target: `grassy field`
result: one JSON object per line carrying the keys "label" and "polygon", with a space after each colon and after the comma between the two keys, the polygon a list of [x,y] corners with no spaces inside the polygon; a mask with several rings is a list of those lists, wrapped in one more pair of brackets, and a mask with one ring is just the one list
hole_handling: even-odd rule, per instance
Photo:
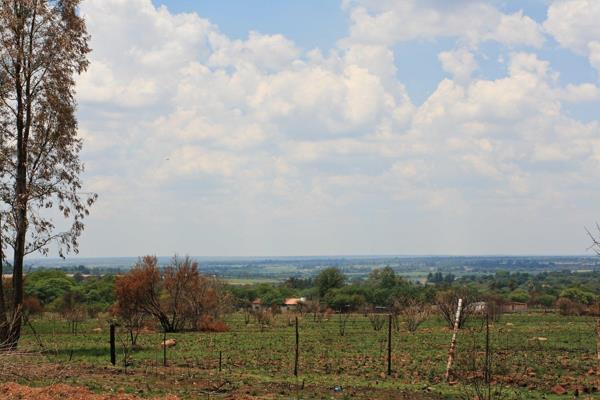
{"label": "grassy field", "polygon": [[[231,330],[226,333],[180,333],[167,336],[177,340],[177,345],[167,351],[168,366],[163,368],[162,334],[158,332],[141,333],[139,341],[140,348],[130,354],[130,365],[125,366],[123,352],[126,339],[124,332],[118,332],[118,362],[115,368],[109,364],[107,321],[90,320],[80,326],[77,334],[70,333],[68,324],[61,320],[39,319],[32,322],[46,351],[40,356],[40,343],[27,327],[21,346],[29,368],[5,369],[1,379],[39,385],[57,382],[82,385],[99,392],[123,391],[144,396],[171,393],[187,398],[243,398],[235,396],[253,396],[264,398],[344,399],[449,398],[473,397],[471,383],[479,377],[477,365],[482,361],[484,338],[480,322],[475,320],[459,333],[455,370],[457,383],[447,384],[443,380],[451,331],[435,316],[423,324],[415,334],[408,333],[403,324],[393,331],[392,376],[386,376],[387,328],[375,331],[366,317],[353,314],[348,320],[342,337],[340,317],[335,315],[322,322],[314,321],[312,315],[300,316],[300,362],[298,380],[293,375],[295,329],[289,316],[279,315],[271,326],[262,331],[255,323],[246,324],[241,313],[226,318]],[[564,398],[552,394],[552,388],[559,383],[572,395],[576,389],[591,398],[592,394],[585,394],[595,384],[596,352],[595,320],[587,317],[564,317],[553,314],[504,315],[491,329],[494,381],[499,385],[507,387],[504,392],[506,398]]]}
{"label": "grassy field", "polygon": [[226,277],[225,282],[230,285],[254,285],[263,283],[274,284],[278,283],[281,281],[275,279],[261,278],[227,278]]}

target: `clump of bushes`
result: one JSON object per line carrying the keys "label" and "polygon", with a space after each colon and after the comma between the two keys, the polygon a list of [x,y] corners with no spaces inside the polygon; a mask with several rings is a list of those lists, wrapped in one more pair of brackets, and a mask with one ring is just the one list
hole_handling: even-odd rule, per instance
{"label": "clump of bushes", "polygon": [[198,324],[198,330],[205,332],[228,332],[230,327],[222,321],[216,319],[210,315],[205,315],[201,317],[201,318]]}
{"label": "clump of bushes", "polygon": [[578,316],[583,314],[585,310],[585,306],[566,297],[562,297],[557,300],[556,304],[557,310],[558,308],[560,314],[566,316],[574,316],[572,315]]}
{"label": "clump of bushes", "polygon": [[164,332],[176,332],[187,329],[192,330],[203,329],[208,330],[221,331],[225,330],[224,323],[217,323],[220,316],[228,309],[231,303],[229,294],[224,290],[224,286],[217,278],[203,276],[199,271],[197,263],[188,257],[181,259],[174,257],[172,263],[161,271],[158,265],[158,259],[154,256],[146,256],[139,260],[129,273],[117,279],[115,285],[117,317],[124,321],[139,320],[141,316],[150,318],[159,323]]}

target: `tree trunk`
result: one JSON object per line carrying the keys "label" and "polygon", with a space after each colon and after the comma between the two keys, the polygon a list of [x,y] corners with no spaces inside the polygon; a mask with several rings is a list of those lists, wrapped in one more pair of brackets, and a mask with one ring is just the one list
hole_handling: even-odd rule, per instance
{"label": "tree trunk", "polygon": [[9,349],[15,349],[20,338],[22,321],[23,289],[23,266],[25,249],[26,233],[27,226],[26,219],[26,206],[21,203],[20,208],[17,212],[17,232],[15,244],[12,281],[13,283],[13,294],[12,314],[9,338]]}
{"label": "tree trunk", "polygon": [[171,333],[175,333],[176,331],[175,326],[172,324],[167,316],[161,313],[162,314],[157,315],[157,316],[162,327],[164,332]]}
{"label": "tree trunk", "polygon": [[[8,345],[9,349],[15,349],[19,340],[21,332],[23,295],[23,262],[25,253],[25,249],[27,226],[27,168],[26,164],[27,158],[27,153],[28,127],[25,123],[30,123],[29,118],[30,108],[25,103],[30,103],[29,93],[25,93],[26,99],[23,99],[24,95],[23,83],[21,81],[21,66],[19,61],[16,67],[17,116],[16,120],[17,130],[17,158],[15,186],[15,229],[16,233],[14,247],[13,272],[12,281],[13,285],[13,296],[12,313],[10,323],[8,338]],[[25,121],[25,113],[27,113],[27,121]]]}
{"label": "tree trunk", "polygon": [[[0,232],[0,351],[5,349],[7,342],[9,329],[5,297],[4,288],[4,273],[3,269],[4,261],[4,257],[2,237]],[[1,220],[0,222],[0,230],[1,228]]]}

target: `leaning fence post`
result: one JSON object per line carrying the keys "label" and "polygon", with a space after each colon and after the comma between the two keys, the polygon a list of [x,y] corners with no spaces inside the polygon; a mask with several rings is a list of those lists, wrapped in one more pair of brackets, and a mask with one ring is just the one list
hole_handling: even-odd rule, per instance
{"label": "leaning fence post", "polygon": [[445,375],[445,380],[448,381],[449,379],[455,351],[457,334],[459,327],[460,316],[462,307],[462,299],[459,299],[458,306],[455,318],[453,330],[453,334],[449,351],[448,356],[447,368]]}
{"label": "leaning fence post", "polygon": [[112,366],[116,365],[116,356],[115,335],[115,324],[111,322],[110,327],[110,356]]}

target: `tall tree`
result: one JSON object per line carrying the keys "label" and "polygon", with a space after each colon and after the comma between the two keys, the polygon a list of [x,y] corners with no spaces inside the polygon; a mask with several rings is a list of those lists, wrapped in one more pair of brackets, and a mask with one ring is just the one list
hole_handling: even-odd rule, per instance
{"label": "tall tree", "polygon": [[[97,195],[81,193],[82,184],[79,177],[83,170],[79,155],[82,143],[77,134],[75,87],[74,77],[88,67],[89,40],[84,21],[78,13],[79,0],[0,0],[0,230],[1,248],[13,251],[13,268],[11,298],[0,291],[0,348],[15,349],[20,337],[23,297],[23,260],[26,255],[35,252],[48,253],[50,244],[57,242],[60,256],[69,251],[77,251],[78,239],[84,228],[83,220]],[[69,227],[64,231],[58,230],[52,217],[57,212],[69,221]],[[0,255],[6,258],[3,250]]]}
{"label": "tall tree", "polygon": [[341,270],[335,267],[332,267],[321,270],[315,279],[315,285],[317,286],[320,298],[324,298],[328,291],[335,288],[339,288],[344,286],[346,279],[345,275],[341,271]]}

